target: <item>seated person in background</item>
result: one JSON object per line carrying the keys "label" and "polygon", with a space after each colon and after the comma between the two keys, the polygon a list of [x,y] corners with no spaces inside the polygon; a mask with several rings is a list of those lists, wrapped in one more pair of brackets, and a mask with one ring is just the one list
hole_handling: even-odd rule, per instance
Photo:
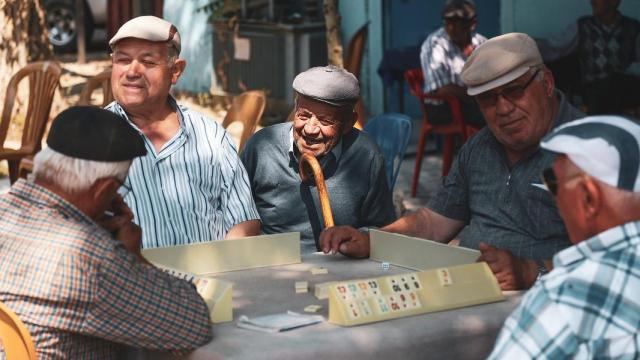
{"label": "seated person in background", "polygon": [[47,139],[48,146],[34,157],[34,182],[20,180],[13,185],[8,193],[0,197],[0,301],[13,310],[26,325],[34,341],[39,358],[81,359],[92,358],[116,359],[123,345],[185,353],[209,341],[212,336],[208,309],[192,283],[171,276],[149,264],[140,254],[141,231],[132,221],[132,214],[117,192],[126,176],[132,160],[146,153],[143,141],[136,131],[111,112],[93,107],[73,107],[62,112],[54,120]]}
{"label": "seated person in background", "polygon": [[626,109],[640,106],[640,94],[637,90],[640,85],[640,22],[621,14],[618,9],[621,0],[591,0],[593,15],[583,17],[562,32],[548,39],[537,39],[543,59],[547,62],[566,56],[575,51],[578,53],[579,64],[584,100],[590,114],[620,114]]}
{"label": "seated person in background", "polygon": [[143,230],[143,247],[150,248],[255,235],[259,233],[259,221],[244,168],[237,155],[233,141],[219,123],[180,104],[169,94],[171,86],[177,82],[187,63],[179,57],[181,40],[176,28],[171,23],[153,16],[140,16],[124,24],[109,42],[112,52],[112,87],[115,100],[107,109],[125,118],[128,124],[143,136],[147,154],[134,160],[126,182],[132,190],[124,199],[135,215],[135,220]]}
{"label": "seated person in background", "polygon": [[358,79],[346,70],[331,66],[311,68],[295,77],[293,87],[296,92],[294,120],[263,129],[249,139],[241,155],[249,176],[252,191],[262,222],[262,231],[267,234],[297,231],[301,232],[301,249],[303,253],[320,251],[317,242],[323,221],[316,189],[302,182],[298,173],[298,159],[302,153],[309,153],[317,157],[322,166],[335,223],[340,225],[367,226],[383,226],[396,219],[391,194],[386,179],[383,156],[374,141],[352,126],[358,117],[353,108],[359,96]]}
{"label": "seated person in background", "polygon": [[[424,76],[424,92],[439,95],[449,95],[460,98],[464,120],[477,125],[484,125],[484,119],[475,101],[466,94],[466,87],[460,76],[464,63],[475,48],[486,41],[485,37],[475,32],[476,22],[476,9],[473,0],[447,0],[442,11],[444,26],[429,35],[422,45],[420,56],[421,64]],[[445,124],[452,122],[452,114],[449,106],[441,100],[426,99],[429,121],[433,124]]]}
{"label": "seated person in background", "polygon": [[[553,156],[539,149],[539,140],[555,126],[583,116],[580,112],[571,106],[560,92],[555,89],[553,75],[544,66],[534,41],[525,34],[511,33],[490,39],[475,50],[463,68],[462,77],[468,87],[468,93],[475,97],[487,121],[487,127],[481,130],[463,145],[449,174],[443,180],[439,189],[425,207],[381,229],[447,243],[458,235],[463,228],[468,227],[460,236],[460,246],[479,249],[482,253],[479,261],[487,261],[503,290],[529,288],[551,265],[550,260],[554,254],[570,245],[566,231],[551,195],[540,182],[539,173],[551,164]],[[329,228],[320,236],[324,252],[337,252],[356,257],[369,256],[369,235],[345,226]]]}
{"label": "seated person in background", "polygon": [[520,359],[529,358],[636,359],[640,357],[640,215],[640,125],[625,118],[612,116],[597,116],[575,121],[559,128],[543,139],[541,147],[558,155],[552,167],[544,172],[545,181],[551,192],[555,194],[560,213],[566,225],[573,246],[558,253],[554,258],[554,270],[543,277],[526,295],[518,307],[506,321],[490,359]]}

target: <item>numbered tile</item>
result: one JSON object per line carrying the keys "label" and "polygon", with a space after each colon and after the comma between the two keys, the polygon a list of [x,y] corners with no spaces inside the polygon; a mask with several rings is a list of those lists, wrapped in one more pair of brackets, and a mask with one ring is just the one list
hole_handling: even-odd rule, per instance
{"label": "numbered tile", "polygon": [[376,302],[378,311],[380,314],[385,314],[390,312],[390,308],[388,303],[386,299],[384,297],[380,296],[376,298]]}
{"label": "numbered tile", "polygon": [[363,316],[370,316],[372,315],[372,311],[370,306],[368,302],[368,300],[361,300],[359,303],[360,308]]}
{"label": "numbered tile", "polygon": [[350,319],[356,319],[360,318],[361,314],[360,308],[359,307],[356,302],[352,301],[347,303],[347,312]]}
{"label": "numbered tile", "polygon": [[453,284],[453,280],[450,272],[449,269],[445,268],[439,268],[441,269],[437,269],[437,272],[440,283],[443,286],[449,286]]}

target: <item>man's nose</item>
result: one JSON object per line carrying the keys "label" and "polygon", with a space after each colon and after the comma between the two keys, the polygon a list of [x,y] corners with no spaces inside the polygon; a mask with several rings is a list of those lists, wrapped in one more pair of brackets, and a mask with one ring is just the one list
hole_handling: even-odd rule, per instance
{"label": "man's nose", "polygon": [[513,109],[513,103],[509,100],[502,94],[501,93],[496,95],[496,112],[499,114],[505,114],[510,113]]}
{"label": "man's nose", "polygon": [[318,120],[314,117],[313,117],[307,121],[304,129],[306,134],[313,135],[318,134],[320,131],[319,124]]}
{"label": "man's nose", "polygon": [[136,60],[132,60],[127,69],[126,75],[129,77],[135,77],[140,76],[140,72],[142,64]]}

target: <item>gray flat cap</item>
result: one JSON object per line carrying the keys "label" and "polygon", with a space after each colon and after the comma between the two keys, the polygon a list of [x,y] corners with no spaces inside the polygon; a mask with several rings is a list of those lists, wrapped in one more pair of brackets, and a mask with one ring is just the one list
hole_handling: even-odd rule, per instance
{"label": "gray flat cap", "polygon": [[477,48],[473,52],[466,62],[461,73],[461,78],[467,86],[467,93],[472,96],[496,88],[512,81],[525,74],[529,68],[544,63],[534,40],[526,34],[520,33],[508,33],[488,40]]}
{"label": "gray flat cap", "polygon": [[110,39],[109,44],[112,50],[117,42],[125,38],[136,38],[156,42],[169,42],[176,48],[178,55],[181,50],[181,43],[180,36],[175,26],[166,20],[153,16],[139,16],[128,21],[120,27],[116,34]]}
{"label": "gray flat cap", "polygon": [[337,106],[350,105],[355,104],[359,97],[359,86],[357,78],[353,74],[343,69],[331,65],[323,67],[314,67],[297,75],[293,82],[293,89],[301,95]]}

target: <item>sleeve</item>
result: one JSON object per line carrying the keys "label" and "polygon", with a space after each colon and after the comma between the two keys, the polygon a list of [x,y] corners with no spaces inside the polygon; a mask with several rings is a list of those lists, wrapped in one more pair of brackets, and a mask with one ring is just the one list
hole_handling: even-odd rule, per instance
{"label": "sleeve", "polygon": [[429,36],[422,45],[421,50],[420,59],[425,81],[424,82],[424,93],[432,92],[441,87],[447,85],[450,81],[451,76],[449,76],[450,69],[446,61],[446,50],[431,36]]}
{"label": "sleeve", "polygon": [[369,180],[370,186],[361,210],[361,214],[362,224],[359,226],[370,226],[381,227],[387,225],[396,220],[395,208],[394,207],[392,193],[388,186],[384,160],[383,155],[379,152],[373,156],[370,167]]}
{"label": "sleeve", "polygon": [[499,335],[489,359],[518,359],[545,358],[550,359],[573,358],[578,349],[579,341],[571,330],[569,322],[554,302],[549,299],[548,293],[540,281],[535,287],[528,292],[521,303],[507,319]]}
{"label": "sleeve", "polygon": [[553,61],[568,55],[577,49],[578,45],[578,25],[576,21],[567,27],[564,31],[555,34],[550,37],[542,39],[536,39],[539,50],[545,62]]}
{"label": "sleeve", "polygon": [[103,259],[97,267],[96,296],[84,321],[84,333],[89,335],[132,346],[181,353],[190,351],[210,341],[212,337],[212,331],[208,309],[192,283],[174,277],[150,265],[143,264],[127,251],[116,239],[105,239],[116,244]]}
{"label": "sleeve", "polygon": [[226,231],[239,223],[251,220],[260,220],[252,195],[251,187],[246,169],[238,156],[234,145],[228,134],[225,132],[222,140],[221,157],[221,167],[223,174],[223,192],[222,196],[224,207],[224,225]]}
{"label": "sleeve", "polygon": [[473,141],[466,143],[462,148],[453,163],[452,167],[447,176],[442,177],[438,189],[429,201],[426,207],[439,214],[452,219],[468,223],[470,219],[470,211],[468,195],[468,182],[465,170],[469,155],[472,150],[472,145]]}

